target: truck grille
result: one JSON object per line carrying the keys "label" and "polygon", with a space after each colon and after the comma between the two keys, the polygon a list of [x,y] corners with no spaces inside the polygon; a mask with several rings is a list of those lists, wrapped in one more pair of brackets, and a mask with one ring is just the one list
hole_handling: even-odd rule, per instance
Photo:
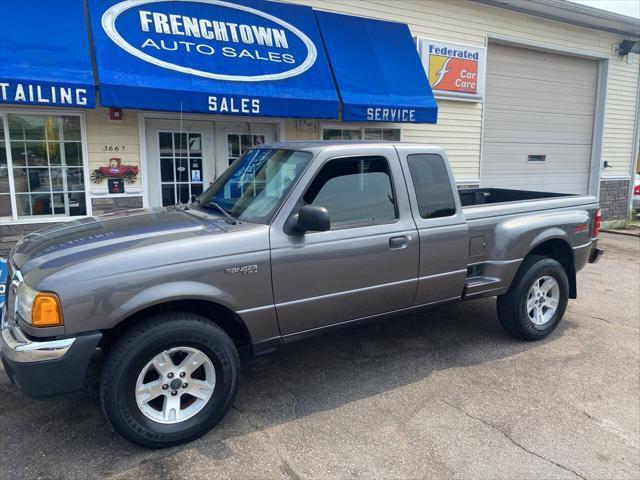
{"label": "truck grille", "polygon": [[16,296],[13,290],[12,286],[12,282],[16,274],[17,270],[10,257],[7,260],[8,273],[7,278],[5,282],[5,305],[7,316],[7,320],[13,319],[14,315],[14,307]]}
{"label": "truck grille", "polygon": [[7,261],[8,272],[7,277],[5,280],[5,294],[8,295],[9,293],[9,288],[11,284],[11,282],[16,270],[10,257]]}

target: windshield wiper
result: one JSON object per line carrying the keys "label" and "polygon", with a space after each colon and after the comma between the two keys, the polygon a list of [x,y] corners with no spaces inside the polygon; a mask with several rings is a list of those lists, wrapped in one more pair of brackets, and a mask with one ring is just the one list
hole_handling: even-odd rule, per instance
{"label": "windshield wiper", "polygon": [[195,194],[191,196],[191,202],[186,206],[187,211],[192,204],[197,203],[203,208],[207,209],[207,207],[213,206],[218,210],[224,215],[225,219],[229,224],[234,225],[238,223],[236,219],[227,211],[216,202],[211,202],[208,204],[203,204]]}
{"label": "windshield wiper", "polygon": [[227,211],[217,203],[215,202],[211,202],[207,204],[199,204],[203,207],[208,207],[213,206],[223,214],[227,222],[232,225],[236,225],[237,224],[237,220]]}

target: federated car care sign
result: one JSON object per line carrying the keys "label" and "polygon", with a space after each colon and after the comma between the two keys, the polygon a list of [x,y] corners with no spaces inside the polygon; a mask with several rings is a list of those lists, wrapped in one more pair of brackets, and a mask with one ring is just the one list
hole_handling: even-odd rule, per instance
{"label": "federated car care sign", "polygon": [[419,39],[419,46],[420,54],[433,92],[438,96],[457,98],[475,99],[480,100],[484,93],[484,75],[485,49],[481,47],[447,43],[428,39]]}
{"label": "federated car care sign", "polygon": [[321,118],[335,117],[338,103],[327,60],[312,9],[306,6],[259,0],[92,0],[88,2],[100,85],[100,97],[102,105],[161,110],[267,116],[307,116]]}

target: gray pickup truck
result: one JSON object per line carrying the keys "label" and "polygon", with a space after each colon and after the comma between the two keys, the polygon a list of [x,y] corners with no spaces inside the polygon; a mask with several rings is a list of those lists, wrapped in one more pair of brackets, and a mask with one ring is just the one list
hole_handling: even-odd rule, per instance
{"label": "gray pickup truck", "polygon": [[206,191],[188,205],[158,209],[140,209],[67,223],[30,234],[16,245],[9,256],[8,296],[2,315],[2,360],[12,381],[29,395],[43,397],[81,390],[89,364],[97,348],[104,352],[99,394],[105,415],[118,433],[130,441],[149,447],[163,447],[191,440],[211,429],[231,407],[240,377],[239,352],[266,353],[282,344],[339,327],[442,303],[496,296],[498,316],[506,331],[518,339],[539,340],[551,333],[562,318],[569,298],[576,298],[576,272],[603,253],[596,247],[600,220],[598,201],[595,197],[485,188],[458,191],[442,148],[418,144],[351,142],[287,142],[253,148],[237,161]]}

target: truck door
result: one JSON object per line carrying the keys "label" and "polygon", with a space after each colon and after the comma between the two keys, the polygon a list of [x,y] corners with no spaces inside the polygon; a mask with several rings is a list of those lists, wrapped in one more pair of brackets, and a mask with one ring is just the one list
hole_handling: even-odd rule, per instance
{"label": "truck door", "polygon": [[[347,155],[344,147],[322,149],[274,221],[270,231],[274,299],[281,333],[285,335],[410,307],[416,293],[419,253],[417,229],[412,217],[402,171],[394,147],[348,146]],[[304,203],[327,207],[331,220],[331,229],[325,232],[287,233],[286,222]]]}
{"label": "truck door", "polygon": [[464,216],[451,170],[443,149],[435,147],[420,147],[404,145],[396,147],[408,182],[410,203],[418,230],[420,245],[419,278],[415,305],[422,305],[459,298],[462,293],[467,272],[468,250],[468,227]]}

